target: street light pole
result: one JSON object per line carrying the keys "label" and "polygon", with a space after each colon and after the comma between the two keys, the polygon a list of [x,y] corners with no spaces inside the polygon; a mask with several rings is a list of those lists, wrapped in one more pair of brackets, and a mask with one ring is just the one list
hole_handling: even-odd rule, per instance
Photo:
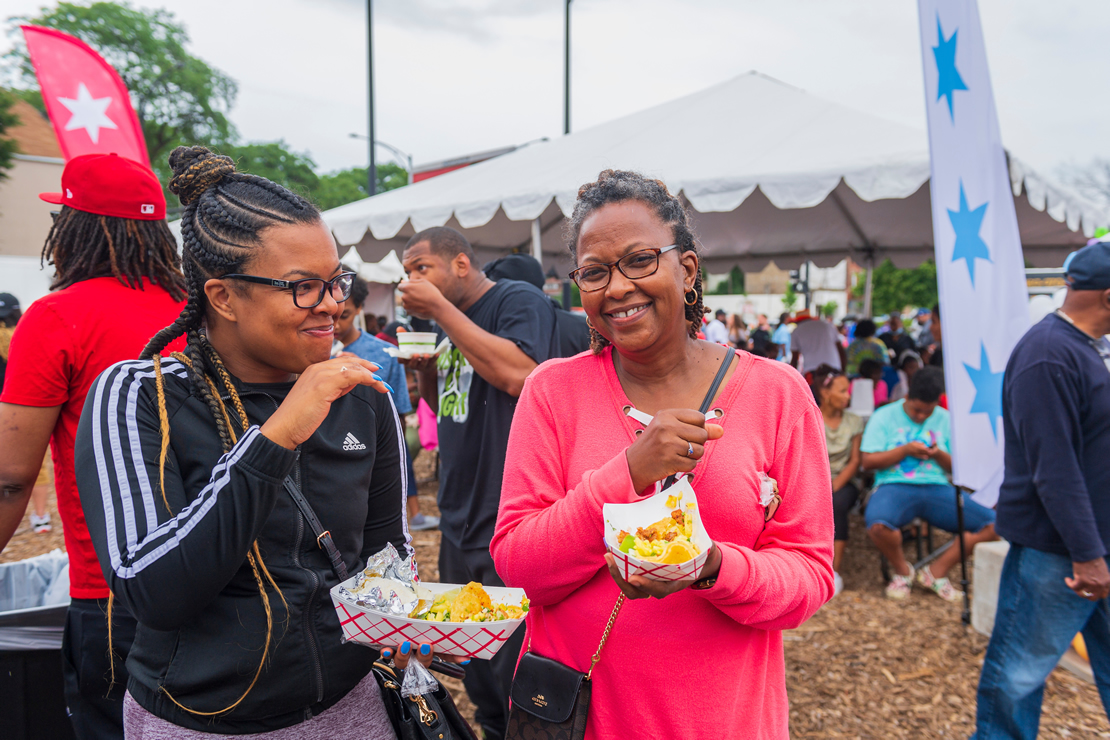
{"label": "street light pole", "polygon": [[395,155],[402,158],[407,161],[408,175],[408,184],[412,184],[413,170],[413,162],[412,155],[405,152],[392,145],[380,140],[375,142],[378,146],[383,146]]}
{"label": "street light pole", "polygon": [[571,14],[570,10],[571,4],[571,0],[565,0],[565,27],[564,82],[564,134],[569,134],[571,129],[570,116],[570,97],[571,45],[570,47]]}
{"label": "street light pole", "polygon": [[375,131],[373,45],[372,6],[373,0],[367,0],[368,75],[368,83],[369,149],[368,184],[368,196],[376,196],[377,188],[375,150]]}
{"label": "street light pole", "polygon": [[396,156],[403,159],[407,162],[408,184],[412,184],[413,180],[413,159],[411,155],[388,143],[380,140],[375,141],[364,135],[356,133],[349,133],[350,138],[367,140],[370,144],[370,148],[373,153],[375,145],[382,146],[386,148]]}

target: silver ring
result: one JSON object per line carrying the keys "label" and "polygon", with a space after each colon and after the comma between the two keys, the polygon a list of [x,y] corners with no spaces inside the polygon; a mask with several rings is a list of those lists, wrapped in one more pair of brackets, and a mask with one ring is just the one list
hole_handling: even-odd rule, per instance
{"label": "silver ring", "polygon": [[345,372],[349,369],[345,366],[341,366],[341,372]]}
{"label": "silver ring", "polygon": [[1083,591],[1082,594],[1084,597],[1089,598],[1093,597],[1093,593],[1089,591]]}
{"label": "silver ring", "polygon": [[688,450],[687,455],[689,458],[693,458],[694,454],[694,450],[692,446],[692,443],[688,441]]}

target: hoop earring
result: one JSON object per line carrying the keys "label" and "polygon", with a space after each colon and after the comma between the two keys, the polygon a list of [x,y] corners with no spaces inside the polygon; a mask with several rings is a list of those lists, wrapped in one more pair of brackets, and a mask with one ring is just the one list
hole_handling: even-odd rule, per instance
{"label": "hoop earring", "polygon": [[586,324],[589,330],[594,330],[594,328],[591,323],[587,315],[586,320]]}
{"label": "hoop earring", "polygon": [[[697,291],[692,289],[684,294],[684,300],[685,304],[689,306],[693,306],[697,304],[699,297]],[[692,300],[688,297],[692,294],[694,299]]]}

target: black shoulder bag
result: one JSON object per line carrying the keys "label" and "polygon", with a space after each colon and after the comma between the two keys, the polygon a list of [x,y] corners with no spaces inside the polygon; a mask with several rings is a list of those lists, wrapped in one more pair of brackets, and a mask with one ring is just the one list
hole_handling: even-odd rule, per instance
{"label": "black shoulder bag", "polygon": [[[591,676],[626,597],[621,592],[615,604],[587,673],[577,671],[557,661],[536,654],[529,649],[521,658],[511,688],[512,703],[506,740],[583,740],[585,733],[592,691]],[[700,408],[700,413],[707,413],[736,353],[730,350],[725,357]],[[674,484],[676,476],[667,478],[664,488]]]}
{"label": "black shoulder bag", "polygon": [[[441,684],[430,694],[407,698],[402,696],[403,671],[379,660],[373,664],[372,671],[380,689],[383,701],[395,733],[400,740],[479,740],[462,716],[449,693]],[[327,553],[334,571],[341,581],[346,581],[350,575],[329,531],[325,530],[311,506],[293,479],[287,475],[284,481],[284,487],[300,510],[316,537],[317,545]]]}

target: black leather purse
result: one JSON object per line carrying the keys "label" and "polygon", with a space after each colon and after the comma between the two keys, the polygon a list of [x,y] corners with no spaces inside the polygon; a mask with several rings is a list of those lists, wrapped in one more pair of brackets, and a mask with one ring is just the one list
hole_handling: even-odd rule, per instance
{"label": "black leather purse", "polygon": [[554,660],[535,654],[529,649],[520,660],[511,688],[512,706],[505,740],[580,740],[584,738],[592,690],[590,679],[625,598],[623,592],[617,600],[596,651],[591,660],[589,672],[582,673]]}
{"label": "black leather purse", "polygon": [[403,697],[401,691],[404,675],[402,670],[379,661],[374,663],[372,670],[380,688],[383,701],[398,740],[478,740],[477,736],[462,717],[449,692],[440,684],[433,693],[414,697]]}
{"label": "black leather purse", "polygon": [[[437,689],[430,694],[407,698],[400,695],[404,675],[402,669],[392,667],[377,660],[371,667],[392,725],[399,740],[479,740],[461,714],[448,691],[437,681]],[[287,476],[284,480],[284,487],[302,513],[316,537],[317,545],[327,553],[334,571],[342,582],[349,577],[346,567],[329,531],[325,530],[311,506],[293,479]]]}

